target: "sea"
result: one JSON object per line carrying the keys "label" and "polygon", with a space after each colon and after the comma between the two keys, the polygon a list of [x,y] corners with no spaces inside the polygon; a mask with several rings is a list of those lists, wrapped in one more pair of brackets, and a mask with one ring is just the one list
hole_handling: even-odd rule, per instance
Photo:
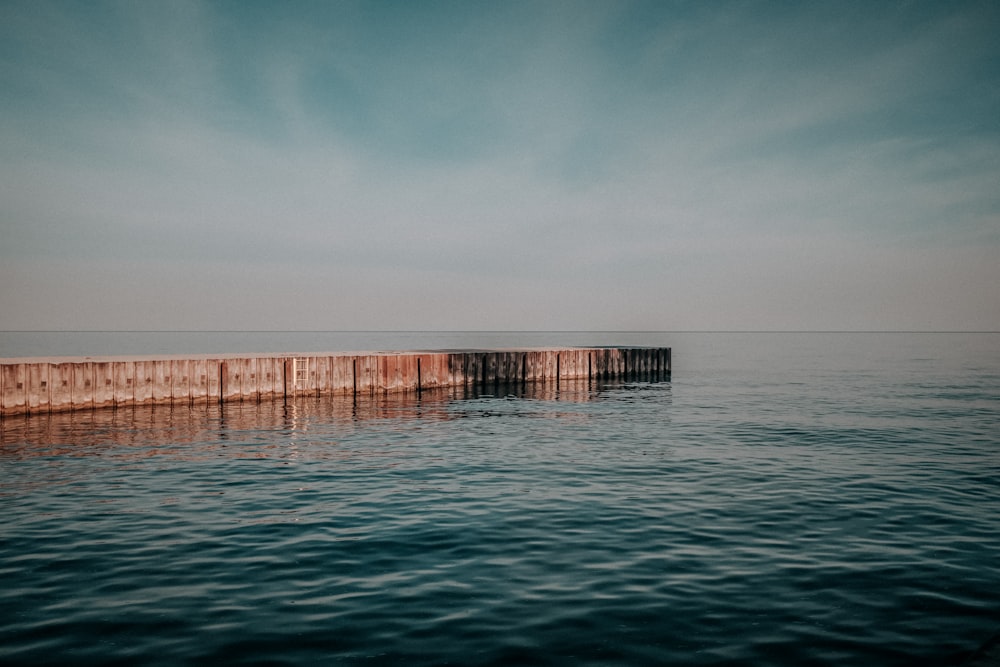
{"label": "sea", "polygon": [[1000,333],[457,332],[0,332],[0,357],[645,345],[673,347],[673,370],[669,380],[528,384],[483,392],[435,391],[361,399],[329,397],[219,405],[159,406],[5,418],[0,427],[0,663],[98,665],[863,665],[867,666],[960,665],[1000,629]]}

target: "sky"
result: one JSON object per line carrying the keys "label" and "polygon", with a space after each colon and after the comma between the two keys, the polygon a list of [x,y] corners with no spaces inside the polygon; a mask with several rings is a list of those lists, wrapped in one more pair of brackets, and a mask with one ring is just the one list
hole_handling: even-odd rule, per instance
{"label": "sky", "polygon": [[1000,3],[993,1],[766,2],[742,1],[419,2],[93,1],[3,0],[0,4],[0,330],[1000,330]]}

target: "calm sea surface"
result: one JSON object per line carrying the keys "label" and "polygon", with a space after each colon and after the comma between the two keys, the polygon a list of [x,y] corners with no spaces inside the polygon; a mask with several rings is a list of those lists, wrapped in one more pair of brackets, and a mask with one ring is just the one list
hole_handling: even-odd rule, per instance
{"label": "calm sea surface", "polygon": [[305,399],[298,402],[143,408],[6,419],[0,428],[0,661],[6,664],[689,665],[956,665],[1000,627],[1000,334],[386,333],[0,334],[0,356],[258,352],[608,344],[673,346],[674,372],[669,382],[538,385],[481,395],[427,392],[372,401]]}

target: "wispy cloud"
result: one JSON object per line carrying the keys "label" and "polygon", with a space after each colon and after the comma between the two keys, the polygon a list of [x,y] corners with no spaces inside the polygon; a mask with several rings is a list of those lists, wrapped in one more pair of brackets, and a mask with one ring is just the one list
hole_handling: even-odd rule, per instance
{"label": "wispy cloud", "polygon": [[[220,300],[244,303],[242,275],[267,276],[253,291],[273,312],[324,298],[305,282],[336,285],[338,312],[356,312],[356,323],[315,314],[309,327],[608,328],[615,321],[648,328],[842,328],[889,328],[1000,328],[1000,298],[990,286],[999,280],[1000,202],[1000,51],[993,38],[1000,11],[990,3],[867,5],[720,3],[680,8],[651,3],[247,5],[191,3],[7,3],[0,11],[0,255],[5,265],[0,301],[12,327],[102,326],[102,299],[68,317],[55,295],[67,280],[86,294],[117,280],[120,302],[135,304],[151,289],[170,303],[179,327],[198,328]],[[142,307],[115,320],[132,329],[163,318]],[[267,315],[234,315],[230,326],[262,327]],[[185,273],[184,280],[159,282],[152,273]],[[135,264],[159,268],[132,280]],[[196,291],[210,281],[218,292],[210,299]]]}

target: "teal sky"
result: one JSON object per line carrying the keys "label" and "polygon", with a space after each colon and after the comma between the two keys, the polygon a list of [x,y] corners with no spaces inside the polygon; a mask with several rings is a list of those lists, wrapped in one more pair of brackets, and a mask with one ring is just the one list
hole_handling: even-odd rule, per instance
{"label": "teal sky", "polygon": [[0,3],[0,329],[289,329],[1000,330],[1000,2],[249,2],[7,2]]}

